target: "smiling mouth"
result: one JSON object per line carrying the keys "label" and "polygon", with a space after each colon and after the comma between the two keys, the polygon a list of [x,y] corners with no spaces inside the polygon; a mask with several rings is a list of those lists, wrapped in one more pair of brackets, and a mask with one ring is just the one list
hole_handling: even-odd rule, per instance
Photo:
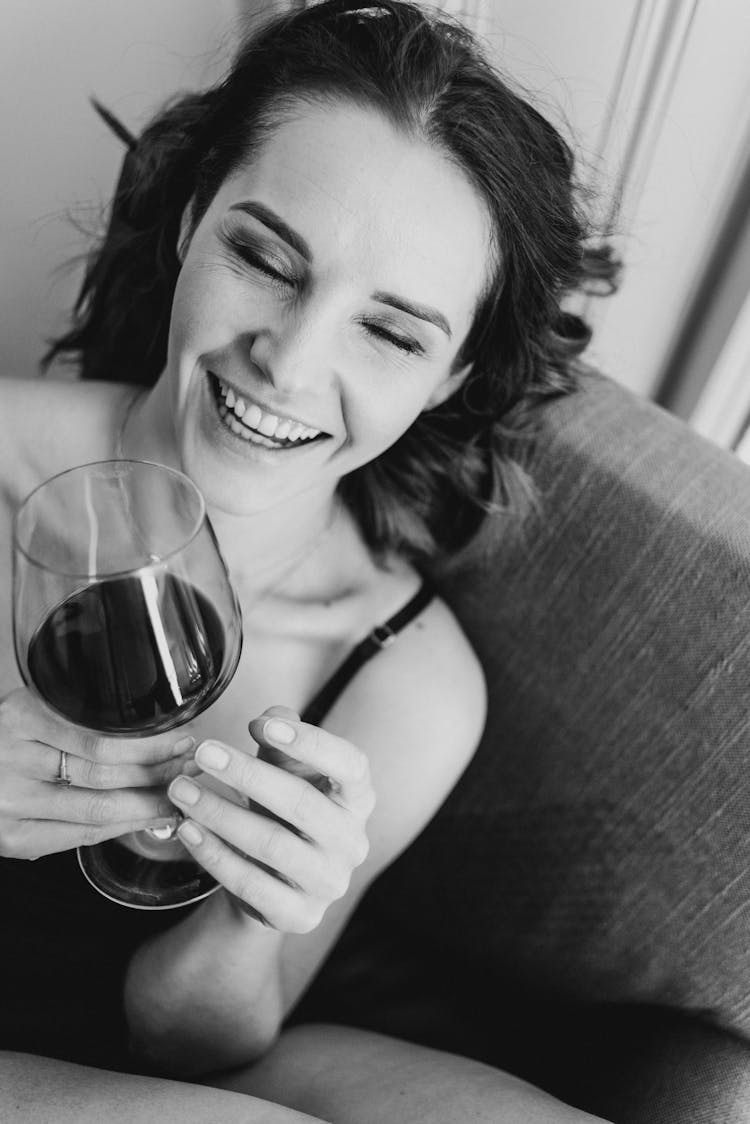
{"label": "smiling mouth", "polygon": [[258,405],[239,396],[236,391],[214,374],[209,372],[212,394],[222,423],[234,434],[251,444],[275,450],[298,448],[311,445],[327,438],[329,434],[305,425],[297,421],[262,410]]}

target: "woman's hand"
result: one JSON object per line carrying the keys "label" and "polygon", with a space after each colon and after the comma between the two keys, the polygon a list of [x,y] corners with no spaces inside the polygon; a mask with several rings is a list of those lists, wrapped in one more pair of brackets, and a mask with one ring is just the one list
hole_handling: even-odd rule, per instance
{"label": "woman's hand", "polygon": [[169,794],[186,818],[179,828],[179,837],[197,861],[219,881],[250,915],[283,932],[306,933],[318,926],[328,905],[345,894],[353,871],[369,853],[365,826],[375,802],[367,758],[363,752],[349,742],[302,721],[288,708],[273,707],[249,724],[250,733],[260,746],[258,757],[215,741],[203,741],[194,759],[203,770],[249,800],[250,807],[241,807],[195,780],[179,779],[170,786]]}
{"label": "woman's hand", "polygon": [[[176,775],[190,769],[194,739],[178,732],[145,739],[103,737],[68,724],[48,710],[25,688],[16,689],[0,702],[0,856],[27,860],[85,845],[90,845],[150,826],[161,826],[174,819],[174,810],[165,796],[165,788]],[[60,782],[62,759],[71,784]]]}

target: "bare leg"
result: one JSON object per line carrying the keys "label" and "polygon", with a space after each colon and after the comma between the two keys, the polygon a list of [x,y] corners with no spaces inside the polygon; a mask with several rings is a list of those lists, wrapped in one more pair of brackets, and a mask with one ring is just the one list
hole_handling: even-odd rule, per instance
{"label": "bare leg", "polygon": [[399,1122],[430,1124],[592,1124],[600,1119],[564,1104],[523,1081],[483,1063],[353,1028],[317,1025],[297,1027],[285,1033],[275,1047],[251,1068],[224,1075],[217,1083],[223,1088],[250,1093],[320,1117],[335,1124],[393,1124]]}
{"label": "bare leg", "polygon": [[317,1120],[282,1106],[195,1084],[110,1072],[48,1058],[0,1051],[0,1119],[6,1124],[115,1124],[208,1124],[220,1121],[224,1124],[322,1124]]}

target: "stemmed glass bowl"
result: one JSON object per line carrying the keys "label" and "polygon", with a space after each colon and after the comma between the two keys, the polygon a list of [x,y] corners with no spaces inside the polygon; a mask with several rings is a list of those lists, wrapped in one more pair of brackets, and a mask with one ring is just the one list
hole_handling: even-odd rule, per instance
{"label": "stemmed glass bowl", "polygon": [[[240,608],[198,488],[185,474],[157,463],[119,459],[82,465],[58,474],[37,487],[22,503],[14,522],[13,565],[15,654],[24,682],[57,714],[79,727],[105,735],[135,738],[164,733],[187,723],[213,703],[231,681],[243,646]],[[111,900],[134,908],[165,909],[196,902],[217,888],[214,880],[191,858],[171,829],[140,832],[77,850],[81,869],[93,886]]]}

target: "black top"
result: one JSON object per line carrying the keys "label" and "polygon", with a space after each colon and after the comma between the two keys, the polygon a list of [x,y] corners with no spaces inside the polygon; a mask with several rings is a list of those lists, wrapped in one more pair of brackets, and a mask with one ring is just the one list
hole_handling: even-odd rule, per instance
{"label": "black top", "polygon": [[[75,852],[70,851],[33,862],[0,858],[0,1048],[42,1054],[116,1070],[129,1068],[121,1000],[123,977],[134,950],[150,937],[173,926],[187,911],[138,911],[112,903],[94,891],[80,872]],[[376,653],[394,641],[396,636],[429,602],[434,594],[425,582],[403,608],[359,643],[305,709],[302,720],[318,724],[356,673]]]}

